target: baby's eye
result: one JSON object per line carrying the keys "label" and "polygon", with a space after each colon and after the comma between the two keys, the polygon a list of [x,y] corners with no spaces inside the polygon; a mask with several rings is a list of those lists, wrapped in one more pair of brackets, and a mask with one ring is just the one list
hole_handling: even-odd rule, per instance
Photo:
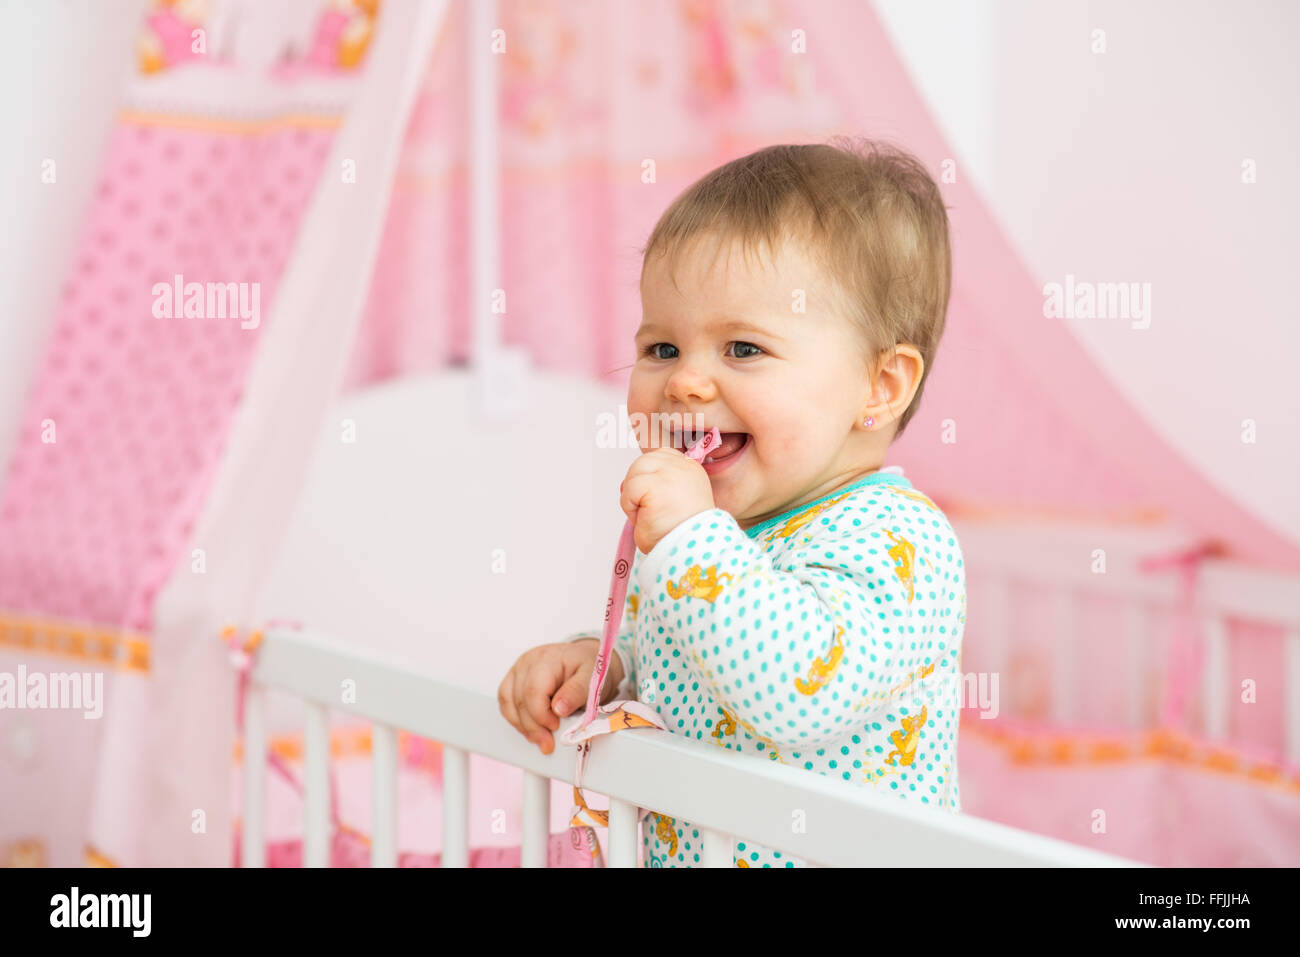
{"label": "baby's eye", "polygon": [[650,356],[658,359],[673,358],[673,356],[665,356],[657,353],[656,350],[661,346],[673,349],[677,348],[667,343],[653,343],[644,349],[642,354],[646,356]]}
{"label": "baby's eye", "polygon": [[762,349],[751,343],[743,342],[736,342],[732,344],[738,348],[752,349],[755,352],[744,354],[737,354],[736,358],[748,358],[764,353]]}

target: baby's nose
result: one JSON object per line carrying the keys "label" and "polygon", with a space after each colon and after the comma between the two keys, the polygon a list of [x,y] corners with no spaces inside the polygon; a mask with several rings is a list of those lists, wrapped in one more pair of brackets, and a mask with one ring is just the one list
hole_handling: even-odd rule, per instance
{"label": "baby's nose", "polygon": [[666,398],[684,404],[693,399],[697,401],[709,401],[716,393],[716,386],[711,375],[699,369],[684,365],[673,373],[664,389]]}

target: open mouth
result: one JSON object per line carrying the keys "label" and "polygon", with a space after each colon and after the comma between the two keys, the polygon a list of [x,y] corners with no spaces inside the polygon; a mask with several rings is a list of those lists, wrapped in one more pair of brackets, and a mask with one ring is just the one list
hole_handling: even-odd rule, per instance
{"label": "open mouth", "polygon": [[[722,432],[719,446],[707,455],[702,462],[703,466],[722,465],[729,462],[739,455],[750,443],[751,437],[749,433],[733,432]],[[674,435],[674,443],[677,450],[684,451],[709,433],[705,432],[685,432]]]}

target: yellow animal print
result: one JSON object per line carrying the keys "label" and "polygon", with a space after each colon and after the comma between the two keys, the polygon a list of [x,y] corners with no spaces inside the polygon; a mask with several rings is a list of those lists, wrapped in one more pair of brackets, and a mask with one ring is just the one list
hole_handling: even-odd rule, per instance
{"label": "yellow animal print", "polygon": [[780,754],[776,744],[770,739],[758,733],[756,729],[748,722],[741,718],[737,714],[736,719],[742,727],[750,736],[763,743],[768,749],[769,758],[774,761],[785,763]]}
{"label": "yellow animal print", "polygon": [[624,708],[619,708],[609,716],[610,727],[611,731],[622,730],[640,727],[658,727],[639,715],[631,712]]}
{"label": "yellow animal print", "polygon": [[653,812],[656,821],[655,834],[661,842],[669,844],[669,857],[677,855],[677,834],[674,826],[675,820],[666,816]]}
{"label": "yellow animal print", "polygon": [[706,666],[694,649],[692,647],[689,652],[694,663],[699,672],[707,676],[712,681],[714,677],[714,673],[712,668]]}
{"label": "yellow animal print", "polygon": [[[902,728],[891,733],[889,737],[895,749],[888,754],[886,761],[897,766],[910,766],[914,763],[921,730],[926,720],[926,709],[923,705],[919,715],[902,717]],[[894,762],[896,754],[899,760]]]}
{"label": "yellow animal print", "polygon": [[850,497],[851,493],[845,493],[801,512],[787,519],[771,537],[776,538],[790,538],[814,519],[817,515]]}
{"label": "yellow animal print", "polygon": [[926,679],[935,673],[935,664],[940,662],[932,662],[929,664],[925,664],[916,671],[907,676],[907,680],[896,688],[889,689],[889,693],[896,694],[909,687],[916,681]]}
{"label": "yellow animal print", "polygon": [[719,721],[713,731],[712,736],[720,741],[723,736],[734,736],[736,725],[736,717],[724,708],[720,708],[724,715],[723,719]]}
{"label": "yellow animal print", "polygon": [[[918,681],[927,677],[934,672],[937,662],[932,662],[910,674],[899,684],[885,691],[873,691],[866,695],[856,706],[857,710],[870,708],[901,693]],[[960,655],[958,655],[958,671],[960,674]]]}
{"label": "yellow animal print", "polygon": [[862,759],[862,777],[864,782],[876,787],[886,776],[899,773],[895,766],[878,767],[873,764],[871,751],[864,751]]}
{"label": "yellow animal print", "polygon": [[573,790],[574,794],[574,804],[577,811],[570,820],[570,827],[579,827],[593,824],[604,827],[608,827],[609,811],[604,809],[591,809],[587,804],[578,787],[574,786]]}
{"label": "yellow animal print", "polygon": [[834,674],[842,659],[845,648],[843,640],[843,627],[836,625],[836,633],[829,649],[823,657],[815,659],[809,669],[806,677],[797,677],[794,682],[797,690],[806,695],[813,695],[825,685]]}
{"label": "yellow animal print", "polygon": [[910,541],[895,536],[893,532],[887,530],[886,533],[895,544],[886,551],[890,558],[897,563],[894,568],[895,573],[901,583],[907,587],[907,602],[911,603],[914,596],[913,572],[915,555],[915,547]]}
{"label": "yellow animal print", "polygon": [[749,868],[750,866],[748,862],[741,858],[737,858],[735,862],[736,866],[740,868]]}
{"label": "yellow animal print", "polygon": [[634,594],[627,597],[627,608],[628,616],[634,619],[638,613],[639,603],[639,595]]}
{"label": "yellow animal print", "polygon": [[922,493],[914,489],[905,489],[893,485],[892,490],[896,493],[923,504],[938,512],[938,506],[930,499]]}
{"label": "yellow animal print", "polygon": [[717,564],[710,566],[706,569],[698,565],[692,565],[682,577],[679,583],[671,580],[666,583],[667,594],[676,601],[684,597],[694,597],[713,603],[723,590],[722,579],[731,580],[732,576],[727,573],[719,573]]}

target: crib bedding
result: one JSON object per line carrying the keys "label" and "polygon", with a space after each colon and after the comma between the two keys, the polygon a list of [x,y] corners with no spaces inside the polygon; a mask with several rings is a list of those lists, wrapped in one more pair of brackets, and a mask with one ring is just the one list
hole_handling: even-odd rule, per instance
{"label": "crib bedding", "polygon": [[[1194,740],[1163,732],[1124,736],[1070,735],[1048,732],[991,733],[975,716],[962,721],[961,767],[964,808],[977,816],[1160,867],[1292,867],[1300,856],[1300,831],[1295,824],[1300,807],[1300,775],[1262,762],[1227,758],[1221,750],[1198,745]],[[1198,825],[1211,818],[1220,822],[1215,828]]]}

